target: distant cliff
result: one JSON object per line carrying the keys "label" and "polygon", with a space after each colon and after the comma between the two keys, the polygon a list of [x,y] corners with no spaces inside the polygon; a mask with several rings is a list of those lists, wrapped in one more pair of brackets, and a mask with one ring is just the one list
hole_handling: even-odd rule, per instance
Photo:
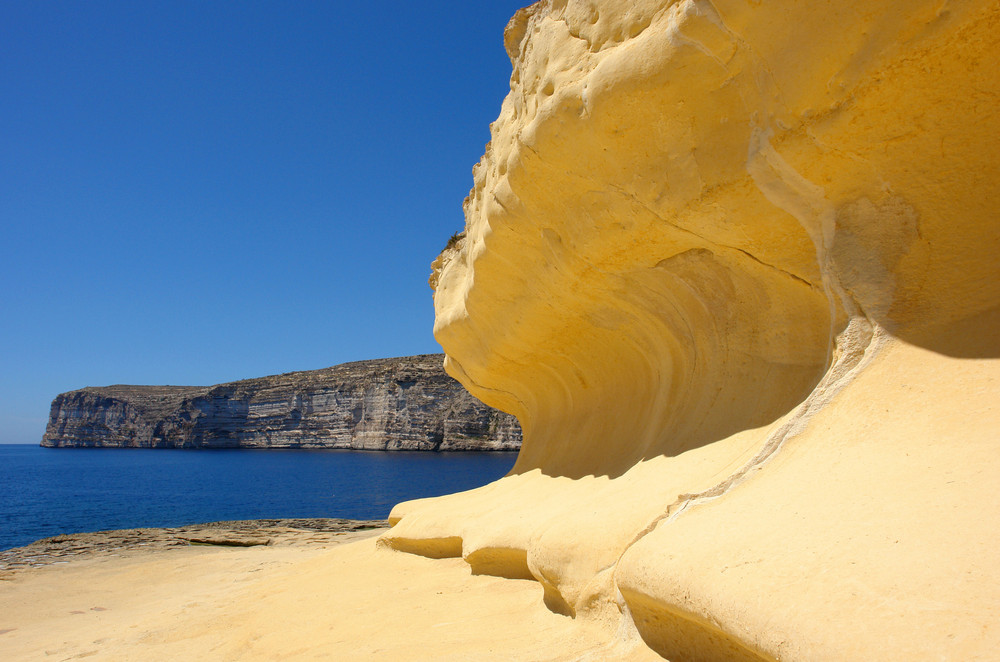
{"label": "distant cliff", "polygon": [[484,405],[444,372],[441,354],[354,362],[318,370],[289,373],[210,386],[127,386],[89,387],[58,395],[52,403],[49,421],[41,445],[52,447],[257,448],[323,448],[383,450],[518,450],[522,434],[516,418]]}

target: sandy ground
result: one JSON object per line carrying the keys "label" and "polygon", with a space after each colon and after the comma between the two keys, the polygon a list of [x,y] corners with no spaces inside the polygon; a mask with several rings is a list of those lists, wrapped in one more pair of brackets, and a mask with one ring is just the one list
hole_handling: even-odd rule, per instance
{"label": "sandy ground", "polygon": [[639,642],[613,644],[615,628],[577,621],[550,612],[543,606],[537,582],[472,575],[462,559],[433,560],[376,547],[378,530],[345,533],[334,544],[245,547],[195,546],[125,552],[122,556],[86,555],[46,566],[21,569],[0,584],[0,660],[275,660],[298,659],[363,660],[568,660],[653,659]]}

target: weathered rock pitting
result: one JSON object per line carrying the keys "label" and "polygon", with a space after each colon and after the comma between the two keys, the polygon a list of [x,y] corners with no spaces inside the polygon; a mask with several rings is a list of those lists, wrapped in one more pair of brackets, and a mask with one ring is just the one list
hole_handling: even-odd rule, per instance
{"label": "weathered rock pitting", "polygon": [[418,356],[353,362],[319,370],[289,373],[210,386],[126,386],[89,387],[61,394],[54,399],[42,446],[56,447],[251,448],[323,448],[373,450],[518,450],[522,438],[516,418],[482,404],[442,370],[442,355]]}

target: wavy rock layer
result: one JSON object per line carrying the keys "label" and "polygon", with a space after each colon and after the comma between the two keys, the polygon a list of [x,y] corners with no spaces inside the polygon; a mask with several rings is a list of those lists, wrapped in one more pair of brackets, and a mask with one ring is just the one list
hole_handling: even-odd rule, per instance
{"label": "wavy rock layer", "polygon": [[434,262],[435,334],[447,353],[445,368],[483,401],[516,415],[524,428],[524,445],[512,474],[477,491],[397,505],[381,544],[430,556],[463,556],[475,572],[536,579],[551,609],[580,617],[617,618],[659,654],[677,660],[917,659],[934,652],[956,660],[989,657],[1000,642],[995,628],[1000,590],[1000,503],[995,499],[1000,419],[995,403],[1000,369],[1000,233],[1000,3],[890,0],[768,4],[749,0],[633,1],[549,0],[517,12],[504,36],[513,67],[511,86],[467,200],[465,237]]}
{"label": "wavy rock layer", "polygon": [[210,387],[142,386],[92,387],[61,394],[53,401],[50,419],[41,445],[57,447],[296,448],[330,448],[368,450],[518,450],[522,438],[515,418],[484,405],[441,369],[442,355],[421,356],[354,362],[320,370],[300,372],[234,382]]}

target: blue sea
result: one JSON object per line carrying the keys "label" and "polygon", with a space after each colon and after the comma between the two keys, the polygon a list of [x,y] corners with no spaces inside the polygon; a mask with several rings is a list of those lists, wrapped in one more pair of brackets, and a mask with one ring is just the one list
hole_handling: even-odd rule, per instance
{"label": "blue sea", "polygon": [[33,445],[0,445],[0,550],[24,545],[38,539],[59,534],[128,528],[174,526],[224,520],[327,517],[361,519],[385,519],[396,502],[475,488],[503,476],[513,465],[517,453],[491,453],[367,452],[330,450],[49,449]]}

